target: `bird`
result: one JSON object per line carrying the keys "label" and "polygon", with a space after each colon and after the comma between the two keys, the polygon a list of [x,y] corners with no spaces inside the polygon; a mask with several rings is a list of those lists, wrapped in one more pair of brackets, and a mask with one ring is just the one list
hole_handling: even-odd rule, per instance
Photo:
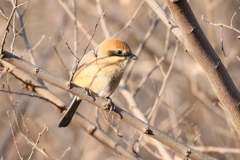
{"label": "bird", "polygon": [[[132,59],[137,61],[138,57],[132,53],[130,48],[127,43],[119,39],[114,38],[110,38],[105,40],[96,47],[90,50],[84,55],[80,61],[79,66],[73,76],[73,82],[77,85],[90,91],[92,95],[107,99],[111,96],[118,86],[123,75],[125,69],[128,63]],[[82,100],[80,97],[75,96],[67,110],[61,119],[59,123],[58,127],[67,127],[71,121],[73,116],[75,113]]]}

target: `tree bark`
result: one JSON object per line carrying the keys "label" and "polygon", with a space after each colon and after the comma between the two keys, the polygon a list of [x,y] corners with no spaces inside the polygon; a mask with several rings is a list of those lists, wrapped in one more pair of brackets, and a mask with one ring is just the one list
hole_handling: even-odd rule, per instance
{"label": "tree bark", "polygon": [[174,20],[180,29],[181,33],[182,33],[181,37],[185,46],[187,51],[190,53],[203,69],[210,83],[213,90],[218,98],[222,104],[224,111],[226,111],[238,133],[240,133],[240,108],[239,110],[240,102],[240,96],[239,92],[234,83],[230,77],[226,69],[221,60],[216,53],[210,44],[208,40],[201,29],[187,1],[185,0],[177,0],[173,2],[172,0],[166,0],[166,1],[171,12]]}

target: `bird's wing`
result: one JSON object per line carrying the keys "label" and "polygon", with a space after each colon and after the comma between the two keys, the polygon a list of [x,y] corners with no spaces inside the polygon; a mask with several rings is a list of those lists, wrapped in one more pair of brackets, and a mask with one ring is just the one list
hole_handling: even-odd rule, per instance
{"label": "bird's wing", "polygon": [[96,57],[97,51],[96,49],[92,49],[90,50],[84,55],[80,61],[80,63],[79,63],[77,71],[74,73],[74,78],[73,78],[74,80],[76,76],[81,72],[82,72],[82,68],[83,70],[84,68],[92,63],[93,63],[94,60],[96,60],[97,56]]}
{"label": "bird's wing", "polygon": [[81,68],[81,66],[90,62],[91,62],[97,58],[96,53],[97,50],[96,49],[92,49],[88,51],[82,58],[79,65]]}

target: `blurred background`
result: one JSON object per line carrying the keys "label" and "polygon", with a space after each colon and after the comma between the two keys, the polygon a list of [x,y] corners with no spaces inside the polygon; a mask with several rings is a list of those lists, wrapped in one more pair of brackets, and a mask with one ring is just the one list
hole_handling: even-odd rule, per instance
{"label": "blurred background", "polygon": [[[131,94],[137,93],[133,97],[143,114],[148,115],[151,108],[156,104],[156,109],[151,120],[151,124],[171,136],[189,146],[199,147],[198,149],[215,158],[232,160],[240,158],[239,148],[240,144],[239,137],[225,113],[218,104],[218,100],[211,88],[207,79],[200,67],[189,53],[185,51],[183,44],[179,43],[176,58],[169,76],[165,77],[174,58],[174,52],[176,45],[176,38],[158,18],[146,2],[141,5],[141,0],[101,0],[100,4],[106,13],[104,17],[106,24],[105,28],[99,23],[92,41],[99,45],[106,38],[105,29],[109,32],[110,37],[114,36],[127,42],[131,48],[133,53],[139,53],[139,59],[131,69],[131,74],[127,77],[128,69],[125,75],[124,81]],[[18,104],[14,106],[17,113],[22,112],[30,135],[35,143],[45,124],[48,129],[40,138],[38,146],[44,149],[52,159],[58,159],[63,155],[62,159],[96,159],[100,160],[107,159],[117,159],[117,156],[102,144],[72,123],[66,128],[57,128],[58,123],[62,115],[53,108],[49,102],[38,98],[16,94],[12,94],[12,100],[7,92],[0,91],[0,100],[1,104],[0,111],[0,155],[4,160],[19,159],[19,155],[11,133],[10,122],[14,122],[12,101]],[[63,66],[54,49],[54,43],[64,64],[70,71],[75,59],[66,45],[65,39],[70,47],[74,51],[75,24],[74,19],[70,18],[64,6],[73,13],[72,1],[67,1],[49,0],[35,0],[19,8],[19,12],[22,16],[29,45],[32,49],[36,65],[43,69],[64,79],[69,79],[69,74]],[[208,21],[230,25],[231,18],[240,6],[240,0],[205,0],[203,1],[188,1],[200,25],[213,47],[224,63],[237,87],[240,88],[239,71],[240,61],[235,57],[240,56],[240,41],[236,38],[240,34],[224,27],[221,33],[221,27],[211,25],[201,20],[202,15]],[[98,10],[98,0],[82,0],[75,3],[77,19],[84,27],[89,35],[91,35],[101,14]],[[21,93],[32,94],[32,92],[22,88],[22,83],[10,74],[0,79],[2,90],[8,90],[7,80],[11,91]],[[33,146],[29,144],[16,127],[13,127],[16,141],[22,157],[26,159],[30,156]],[[29,53],[23,38],[19,34],[16,38],[14,45],[14,54],[30,62]],[[143,159],[157,159],[163,155],[156,153],[156,146],[145,143],[140,146],[140,152]],[[96,124],[96,107],[85,102],[79,107],[78,111],[92,122]],[[104,131],[118,143],[129,149],[128,145],[112,130],[99,113],[99,121]],[[118,88],[112,97],[117,106],[121,107],[130,112],[132,111],[123,92]],[[68,105],[71,99],[69,93],[45,82],[46,87]],[[86,35],[78,28],[78,57],[82,55],[89,41]],[[131,137],[136,130],[121,121],[120,132],[131,145]],[[8,0],[0,0],[0,8],[5,15],[9,16],[12,10],[12,3]],[[13,30],[11,26],[5,45],[5,50],[10,51],[13,38]],[[0,30],[1,40],[5,32],[6,19],[0,14]],[[240,13],[237,13],[232,22],[233,27],[240,30]],[[50,159],[36,150],[31,158],[41,160]],[[185,159],[180,155],[175,153],[168,148],[166,149],[173,159]],[[141,82],[155,66],[154,70],[137,92],[136,90]],[[22,27],[16,17],[15,27],[18,32]],[[165,8],[165,0],[157,0],[159,4]],[[226,58],[221,48],[221,37],[223,41]],[[156,60],[164,58],[160,65],[156,65]],[[132,17],[134,17],[127,28],[122,30]],[[18,121],[22,129],[24,124],[20,117]],[[157,156],[147,150],[146,147],[150,148]],[[144,41],[144,45],[142,49],[137,50]],[[214,150],[209,150],[208,146],[215,147]],[[149,39],[143,41],[148,33]],[[93,43],[87,49],[94,48]],[[18,4],[26,1],[19,0]],[[65,40],[61,37],[63,32]],[[9,119],[6,112],[9,111]],[[70,146],[70,150],[64,153]],[[163,92],[158,96],[161,89]],[[165,11],[169,14],[167,7]]]}

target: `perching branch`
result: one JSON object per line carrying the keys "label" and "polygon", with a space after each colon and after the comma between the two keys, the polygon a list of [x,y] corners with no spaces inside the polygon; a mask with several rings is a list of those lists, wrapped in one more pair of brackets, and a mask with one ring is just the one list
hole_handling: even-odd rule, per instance
{"label": "perching branch", "polygon": [[[25,72],[19,69],[4,61],[0,60],[0,61],[5,67],[9,68],[9,72],[13,75],[19,80],[23,82],[26,89],[31,90],[35,92],[42,97],[37,96],[33,96],[31,97],[35,97],[43,99],[54,105],[52,105],[58,112],[63,113],[65,112],[67,104],[66,104],[44,86],[37,81],[31,76],[29,75]],[[136,160],[138,159],[126,150],[126,149],[116,142],[103,131],[96,126],[83,116],[81,114],[77,113],[76,119],[77,120],[73,121],[78,127],[82,129],[100,142],[107,147],[121,159],[131,159]],[[91,129],[94,129],[94,132],[90,132]],[[21,94],[26,96],[30,96],[27,94]],[[23,135],[25,139],[26,139],[26,135]],[[16,93],[14,92],[10,92],[14,94]]]}
{"label": "perching branch", "polygon": [[[89,96],[85,94],[85,90],[78,86],[74,84],[71,84],[72,88],[69,89],[68,82],[68,81],[54,75],[53,75],[46,71],[41,69],[42,68],[37,67],[22,59],[6,51],[5,50],[1,56],[2,60],[3,60],[11,64],[20,69],[46,81],[58,87],[74,94],[80,97],[84,100],[100,108],[100,109],[108,111],[109,113],[119,118],[130,125],[137,129],[141,132],[159,141],[165,145],[169,147],[175,151],[183,155],[192,159],[215,159],[213,158],[208,156],[189,147],[181,142],[176,140],[169,136],[152,126],[151,126],[135,117],[117,106],[111,107],[106,107],[107,101],[107,100],[97,97],[93,98],[95,99],[94,102],[92,96]],[[78,120],[75,115],[72,120],[74,121],[78,121]],[[110,113],[109,111],[110,108],[113,110]]]}

